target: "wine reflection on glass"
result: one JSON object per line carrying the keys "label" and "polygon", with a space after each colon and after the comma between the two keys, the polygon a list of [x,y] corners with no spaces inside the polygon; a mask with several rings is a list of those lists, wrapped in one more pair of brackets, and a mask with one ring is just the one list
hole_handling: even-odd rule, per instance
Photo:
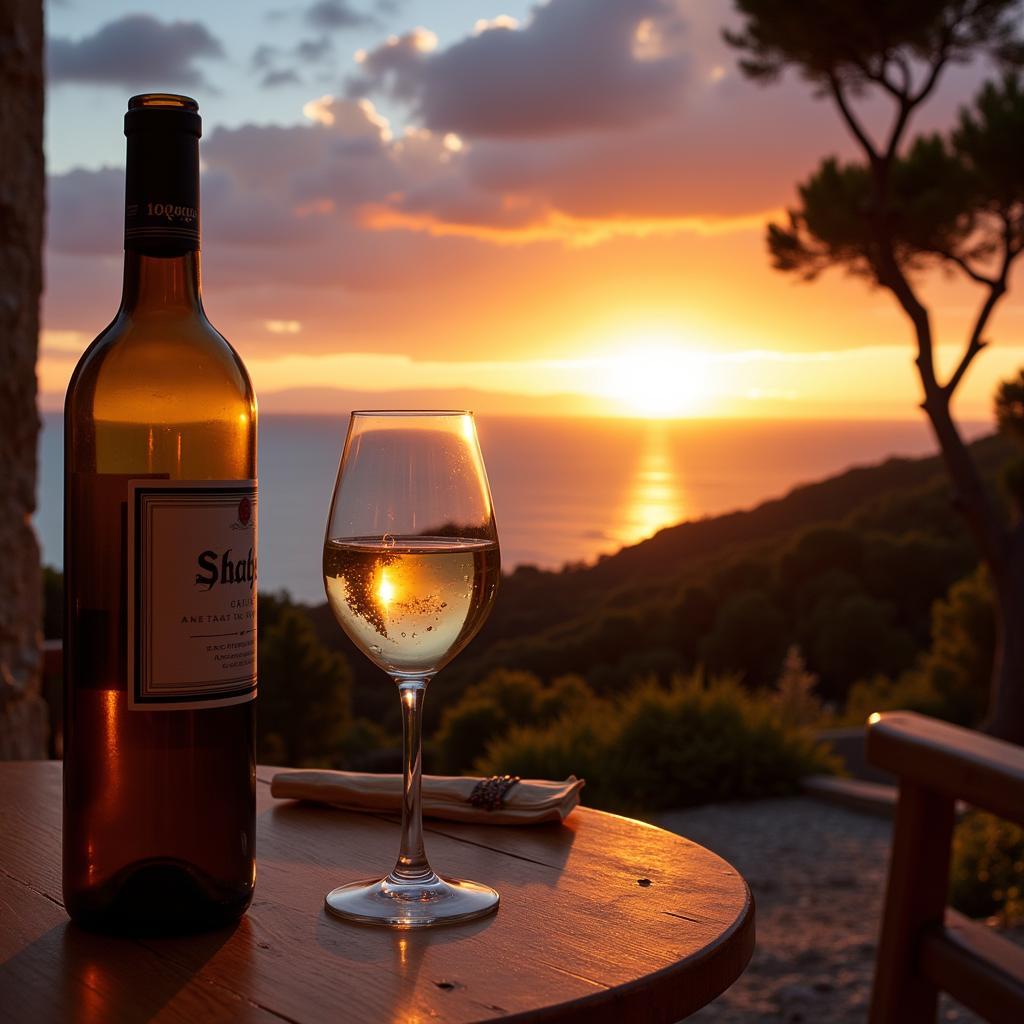
{"label": "wine reflection on glass", "polygon": [[403,720],[403,790],[401,844],[396,865],[385,878],[346,884],[326,894],[327,911],[350,921],[402,928],[424,927],[480,917],[497,909],[499,894],[481,883],[439,877],[429,865],[424,850],[421,801],[421,717],[424,695],[430,679],[468,644],[490,613],[500,576],[500,556],[490,493],[472,414],[464,411],[360,411],[352,414],[330,510],[323,553],[325,587],[332,612],[353,643],[398,684]]}

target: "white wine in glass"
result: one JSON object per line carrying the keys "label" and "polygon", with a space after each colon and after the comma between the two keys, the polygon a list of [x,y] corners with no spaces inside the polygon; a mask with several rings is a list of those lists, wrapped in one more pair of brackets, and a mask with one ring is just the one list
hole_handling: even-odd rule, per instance
{"label": "white wine in glass", "polygon": [[421,806],[421,713],[428,681],[469,643],[489,614],[500,577],[500,557],[490,493],[471,413],[458,411],[383,411],[352,414],[329,516],[323,555],[324,584],[332,611],[350,640],[397,683],[402,706],[404,763],[401,848],[394,868],[385,878],[350,883],[326,894],[326,909],[343,919],[402,928],[424,927],[480,917],[497,909],[499,895],[490,887],[470,881],[440,878],[430,866],[424,853]]}

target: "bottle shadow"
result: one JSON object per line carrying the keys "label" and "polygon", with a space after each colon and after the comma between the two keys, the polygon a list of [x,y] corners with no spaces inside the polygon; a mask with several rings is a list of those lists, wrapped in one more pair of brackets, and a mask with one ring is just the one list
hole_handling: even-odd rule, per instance
{"label": "bottle shadow", "polygon": [[[112,1020],[148,1020],[154,1018],[184,989],[231,938],[249,926],[244,918],[236,925],[200,934],[170,938],[137,939],[87,931],[68,921],[58,924],[0,964],[0,1003],[3,1019],[44,1024],[104,1024]],[[213,986],[203,999],[219,998]],[[225,1009],[235,1004],[225,992]],[[203,1006],[196,1002],[197,1019],[202,1016]],[[239,949],[246,949],[245,941],[236,943]]]}

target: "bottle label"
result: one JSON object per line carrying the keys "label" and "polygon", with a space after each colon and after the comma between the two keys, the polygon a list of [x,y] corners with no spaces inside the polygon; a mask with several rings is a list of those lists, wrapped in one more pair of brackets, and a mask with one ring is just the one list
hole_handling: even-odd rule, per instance
{"label": "bottle label", "polygon": [[257,481],[197,481],[136,479],[129,482],[127,545],[127,683],[129,707],[140,709],[191,709],[230,705],[254,699],[256,692],[257,531]]}

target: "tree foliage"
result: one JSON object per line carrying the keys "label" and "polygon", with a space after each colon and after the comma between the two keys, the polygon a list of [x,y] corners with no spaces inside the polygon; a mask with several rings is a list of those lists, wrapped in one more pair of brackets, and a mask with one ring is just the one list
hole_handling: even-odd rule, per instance
{"label": "tree foliage", "polygon": [[[899,265],[909,272],[940,264],[984,281],[999,270],[986,266],[1003,251],[1015,256],[1024,241],[1024,144],[1024,100],[1019,77],[1010,73],[999,83],[986,83],[971,109],[961,110],[959,127],[946,138],[936,133],[916,138],[905,154],[892,157],[885,215],[887,234]],[[798,190],[800,205],[788,211],[788,223],[768,225],[768,245],[775,268],[812,280],[828,267],[839,266],[876,284],[886,283],[877,240],[875,179],[870,165],[864,162],[843,163],[829,156]]]}
{"label": "tree foliage", "polygon": [[1018,372],[1017,376],[1001,383],[997,390],[995,401],[995,410],[997,422],[1000,430],[1024,447],[1024,368]]}
{"label": "tree foliage", "polygon": [[351,719],[351,673],[344,657],[321,644],[304,610],[294,605],[285,597],[261,594],[258,623],[258,668],[259,690],[258,723],[258,756],[262,761],[296,766],[338,763]]}
{"label": "tree foliage", "polygon": [[776,678],[787,648],[785,616],[771,599],[761,590],[746,590],[728,599],[719,611],[712,630],[700,647],[701,661],[715,674],[731,671],[739,673],[745,681],[754,686],[764,685]]}
{"label": "tree foliage", "polygon": [[995,644],[995,621],[992,590],[985,569],[979,569],[952,584],[946,595],[935,602],[932,610],[930,645],[905,672],[863,679],[850,688],[846,703],[845,718],[851,724],[861,725],[871,712],[898,708],[918,711],[972,727],[979,725],[985,712]]}
{"label": "tree foliage", "polygon": [[[745,20],[742,31],[725,33],[728,41],[743,53],[741,68],[754,80],[771,81],[791,67],[831,100],[861,152],[862,161],[843,164],[829,156],[799,189],[800,204],[789,211],[787,224],[769,224],[766,239],[775,268],[811,280],[829,266],[842,267],[890,291],[909,321],[917,344],[916,365],[923,392],[921,404],[938,441],[958,509],[994,582],[998,625],[987,729],[1006,739],[1024,743],[1024,643],[1020,642],[1019,609],[1024,600],[1024,578],[1018,554],[1024,544],[1024,515],[1007,521],[1004,508],[987,488],[952,415],[951,400],[972,363],[988,343],[986,336],[994,311],[1009,288],[1009,269],[1024,247],[1024,97],[1018,71],[1024,64],[1021,0],[859,0],[735,0]],[[977,313],[956,366],[943,381],[936,364],[934,325],[915,278],[920,270],[936,263],[965,276],[983,289]],[[981,59],[1004,65],[1001,80],[987,83],[950,132],[909,139],[909,123],[950,64]],[[853,102],[866,93],[891,100],[890,121],[879,130],[877,107],[866,108]]]}
{"label": "tree foliage", "polygon": [[[736,7],[746,18],[742,31],[725,33],[727,41],[745,53],[740,66],[750,78],[774,82],[787,66],[796,66],[801,76],[826,92],[834,80],[858,92],[873,83],[891,90],[912,87],[914,63],[928,65],[940,58],[959,63],[982,51],[999,61],[1018,63],[1024,56],[1018,36],[1020,4],[1012,0],[850,0],[737,0]],[[926,77],[917,91],[929,86]]]}
{"label": "tree foliage", "polygon": [[1024,828],[982,811],[970,811],[958,824],[954,833],[951,870],[950,902],[957,909],[971,917],[997,916],[1003,926],[1010,927],[1024,923]]}
{"label": "tree foliage", "polygon": [[986,709],[995,637],[992,589],[985,569],[981,569],[954,584],[946,597],[934,606],[932,620],[932,647],[924,657],[921,669],[930,686],[943,700],[945,716],[969,725],[979,725]]}

